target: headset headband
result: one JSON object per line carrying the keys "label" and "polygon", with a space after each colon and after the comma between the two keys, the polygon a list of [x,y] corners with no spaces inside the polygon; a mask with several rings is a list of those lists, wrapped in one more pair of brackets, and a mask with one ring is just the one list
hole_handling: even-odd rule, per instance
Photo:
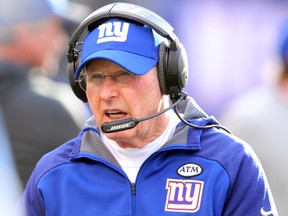
{"label": "headset headband", "polygon": [[170,50],[176,50],[179,45],[179,41],[177,37],[173,32],[174,28],[166,21],[161,17],[155,13],[142,7],[127,3],[121,3],[117,2],[104,6],[90,14],[76,29],[73,34],[69,42],[69,47],[67,55],[69,64],[75,60],[74,49],[78,40],[81,36],[84,30],[93,23],[98,20],[111,18],[116,17],[128,19],[141,23],[150,27],[154,30],[159,34],[164,37],[170,41]]}
{"label": "headset headband", "polygon": [[67,51],[68,65],[67,70],[71,87],[76,96],[84,102],[87,102],[86,94],[80,87],[78,82],[76,81],[75,72],[77,69],[80,59],[81,50],[78,51],[76,47],[82,43],[78,41],[82,36],[82,35],[85,30],[89,31],[100,25],[107,20],[111,18],[118,18],[129,21],[148,26],[168,41],[168,43],[162,42],[159,47],[159,60],[157,65],[158,79],[161,91],[164,94],[169,94],[172,102],[175,102],[180,97],[180,93],[187,83],[188,75],[188,66],[187,55],[184,46],[180,42],[178,38],[173,32],[174,28],[165,20],[155,13],[143,7],[128,3],[112,3],[98,9],[89,15],[76,29],[72,35],[68,45],[69,45],[68,52]]}

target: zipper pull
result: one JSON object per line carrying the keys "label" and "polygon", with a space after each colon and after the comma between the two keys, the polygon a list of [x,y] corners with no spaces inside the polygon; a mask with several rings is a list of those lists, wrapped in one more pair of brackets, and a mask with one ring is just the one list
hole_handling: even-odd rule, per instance
{"label": "zipper pull", "polygon": [[136,195],[136,187],[135,183],[132,183],[131,187],[132,185],[132,194],[135,195]]}

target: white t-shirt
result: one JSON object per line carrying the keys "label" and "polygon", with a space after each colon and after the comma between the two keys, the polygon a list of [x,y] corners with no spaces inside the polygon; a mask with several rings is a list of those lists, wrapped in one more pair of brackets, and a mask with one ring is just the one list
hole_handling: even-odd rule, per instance
{"label": "white t-shirt", "polygon": [[155,152],[165,143],[171,138],[175,131],[176,127],[180,120],[174,112],[173,110],[169,110],[169,122],[167,127],[163,133],[156,139],[142,148],[122,148],[114,141],[108,138],[104,135],[102,135],[102,139],[104,143],[119,163],[122,168],[125,172],[132,183],[136,181],[137,174],[141,166],[146,159]]}

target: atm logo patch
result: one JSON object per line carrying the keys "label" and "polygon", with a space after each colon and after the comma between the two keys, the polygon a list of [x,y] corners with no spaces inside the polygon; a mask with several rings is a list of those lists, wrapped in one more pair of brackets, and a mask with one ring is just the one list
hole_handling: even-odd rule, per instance
{"label": "atm logo patch", "polygon": [[167,194],[165,207],[165,211],[180,212],[189,212],[191,213],[196,212],[199,210],[201,203],[202,195],[203,191],[204,183],[203,181],[193,180],[170,179],[169,179],[167,179],[166,184]]}

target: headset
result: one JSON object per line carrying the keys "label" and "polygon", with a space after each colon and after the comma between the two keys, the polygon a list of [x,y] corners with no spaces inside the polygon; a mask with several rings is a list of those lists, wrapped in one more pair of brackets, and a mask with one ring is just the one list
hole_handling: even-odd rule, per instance
{"label": "headset", "polygon": [[[158,34],[167,39],[167,43],[163,42],[160,44],[159,51],[159,58],[157,66],[158,80],[162,94],[169,95],[173,104],[161,111],[153,114],[141,119],[130,118],[122,120],[110,122],[106,122],[101,125],[102,132],[111,133],[134,128],[139,122],[146,121],[159,115],[174,107],[175,112],[182,122],[192,127],[200,129],[205,129],[214,127],[223,129],[229,133],[232,133],[223,126],[214,124],[203,126],[196,125],[186,121],[178,112],[177,106],[181,101],[186,99],[187,94],[181,91],[186,86],[188,79],[188,60],[185,48],[173,31],[174,29],[170,24],[157,14],[143,7],[129,3],[122,3],[116,2],[102,7],[90,14],[76,29],[72,35],[69,42],[69,48],[67,53],[68,63],[67,69],[70,85],[75,95],[84,102],[87,102],[86,92],[80,87],[78,79],[75,75],[77,69],[80,61],[81,51],[81,46],[84,42],[79,42],[80,38],[83,38],[83,31],[91,31],[96,28],[107,20],[113,18],[117,18],[142,25],[146,25],[158,33]],[[201,112],[201,117],[207,117],[206,113]],[[80,50],[78,50],[78,46],[80,46]]]}
{"label": "headset", "polygon": [[109,4],[98,9],[89,15],[76,29],[70,38],[68,52],[67,51],[68,64],[67,69],[70,85],[75,95],[84,102],[87,102],[86,93],[80,86],[75,74],[80,61],[81,47],[78,51],[78,47],[83,43],[78,40],[83,37],[83,33],[86,29],[88,32],[97,27],[110,18],[117,18],[144,25],[146,25],[158,33],[158,34],[167,39],[168,42],[161,42],[159,49],[159,60],[157,66],[159,84],[162,93],[170,96],[171,101],[174,102],[180,98],[180,94],[187,83],[188,77],[188,63],[186,51],[184,47],[180,42],[178,38],[173,32],[174,28],[170,24],[157,14],[143,7],[129,3],[116,2]]}

